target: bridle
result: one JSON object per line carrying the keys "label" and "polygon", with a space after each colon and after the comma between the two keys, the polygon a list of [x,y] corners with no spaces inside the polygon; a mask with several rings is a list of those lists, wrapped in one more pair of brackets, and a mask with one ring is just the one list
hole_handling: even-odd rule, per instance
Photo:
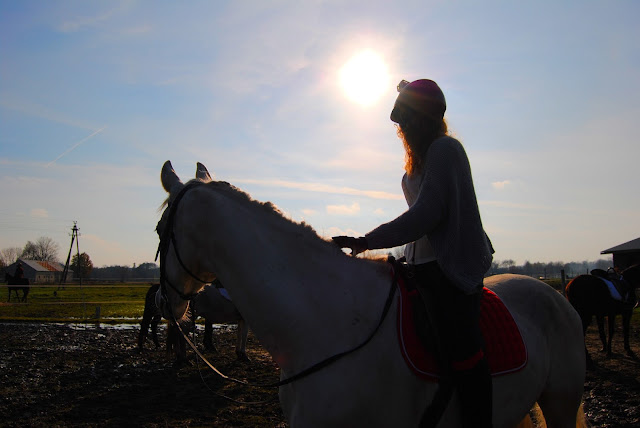
{"label": "bridle", "polygon": [[[184,332],[171,311],[172,317],[169,321],[174,323],[187,342],[199,357],[214,371],[223,378],[229,381],[253,387],[268,388],[284,386],[314,373],[348,355],[362,348],[371,341],[382,325],[390,309],[397,286],[397,271],[393,269],[391,285],[381,316],[377,325],[365,340],[353,348],[327,358],[311,366],[292,376],[274,383],[264,384],[251,383],[226,376],[217,369],[201,354],[197,348]],[[160,255],[160,287],[161,293],[166,302],[169,302],[167,295],[167,285],[184,300],[192,300],[197,293],[185,294],[169,281],[166,272],[166,259],[170,244],[172,244],[177,259],[182,269],[194,279],[204,284],[212,282],[202,280],[188,269],[180,257],[173,228],[174,217],[179,203],[188,190],[205,183],[201,181],[191,181],[184,186],[173,201],[168,204],[168,214],[156,255],[156,261]]]}
{"label": "bridle", "polygon": [[157,261],[160,256],[160,288],[162,297],[168,302],[167,289],[167,285],[185,301],[189,301],[193,299],[197,293],[186,294],[181,291],[173,284],[169,280],[166,274],[166,259],[169,249],[169,247],[172,243],[176,258],[184,271],[195,280],[204,284],[212,282],[212,280],[206,281],[201,279],[192,272],[184,263],[178,251],[173,225],[173,222],[178,205],[184,195],[188,190],[204,183],[200,181],[192,181],[185,185],[180,191],[173,202],[168,202],[168,218],[167,216],[165,227],[161,236],[155,259]]}

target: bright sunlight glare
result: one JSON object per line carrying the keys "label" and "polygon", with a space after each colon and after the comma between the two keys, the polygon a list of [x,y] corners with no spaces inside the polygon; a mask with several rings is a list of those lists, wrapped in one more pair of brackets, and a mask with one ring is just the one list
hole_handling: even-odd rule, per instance
{"label": "bright sunlight glare", "polygon": [[340,83],[348,98],[355,102],[364,106],[369,106],[374,104],[389,88],[390,77],[386,65],[380,56],[372,50],[365,50],[353,56],[349,61],[347,61],[340,70]]}

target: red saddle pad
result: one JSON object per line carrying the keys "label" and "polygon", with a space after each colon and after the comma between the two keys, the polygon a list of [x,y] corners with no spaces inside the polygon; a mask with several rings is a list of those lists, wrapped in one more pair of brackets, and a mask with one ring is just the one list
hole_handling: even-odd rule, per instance
{"label": "red saddle pad", "polygon": [[[484,288],[481,303],[481,310],[480,325],[486,347],[486,351],[491,374],[495,376],[511,373],[521,370],[527,364],[527,351],[519,330],[512,316],[500,298],[491,290]],[[405,360],[410,369],[420,378],[431,381],[436,381],[439,377],[436,359],[432,352],[424,346],[417,334],[413,320],[412,305],[409,299],[416,296],[418,290],[407,290],[404,280],[399,277],[398,281],[401,297],[399,301],[398,320],[398,335],[400,347]]]}

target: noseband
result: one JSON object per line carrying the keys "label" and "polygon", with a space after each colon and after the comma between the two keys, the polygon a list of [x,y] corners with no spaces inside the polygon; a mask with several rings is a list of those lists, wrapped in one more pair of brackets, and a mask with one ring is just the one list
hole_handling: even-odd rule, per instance
{"label": "noseband", "polygon": [[181,291],[173,284],[169,280],[166,273],[166,259],[169,249],[170,244],[173,244],[174,252],[179,263],[183,270],[195,280],[204,284],[212,282],[203,280],[194,274],[184,263],[179,254],[174,231],[174,218],[179,203],[187,191],[204,183],[200,181],[192,181],[183,187],[178,194],[173,202],[168,203],[168,211],[167,223],[160,239],[160,242],[157,251],[155,260],[158,260],[158,255],[160,258],[160,287],[163,298],[168,301],[166,285],[167,285],[185,301],[191,300],[197,293],[186,294]]}

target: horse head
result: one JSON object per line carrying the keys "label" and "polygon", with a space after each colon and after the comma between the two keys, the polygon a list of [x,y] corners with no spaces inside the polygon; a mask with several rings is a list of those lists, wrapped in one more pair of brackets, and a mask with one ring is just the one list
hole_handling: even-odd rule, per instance
{"label": "horse head", "polygon": [[178,247],[175,233],[176,229],[184,230],[189,227],[189,221],[181,221],[178,225],[175,218],[179,203],[187,190],[200,184],[214,181],[204,165],[197,163],[195,179],[183,185],[168,160],[163,166],[161,174],[161,181],[164,189],[169,195],[162,207],[166,207],[156,228],[160,241],[157,254],[160,258],[161,284],[160,288],[156,294],[156,304],[165,318],[178,321],[182,320],[186,316],[190,301],[203,287],[209,280],[201,280],[194,271],[193,267],[186,266],[182,260],[179,251],[187,252],[187,249]]}

